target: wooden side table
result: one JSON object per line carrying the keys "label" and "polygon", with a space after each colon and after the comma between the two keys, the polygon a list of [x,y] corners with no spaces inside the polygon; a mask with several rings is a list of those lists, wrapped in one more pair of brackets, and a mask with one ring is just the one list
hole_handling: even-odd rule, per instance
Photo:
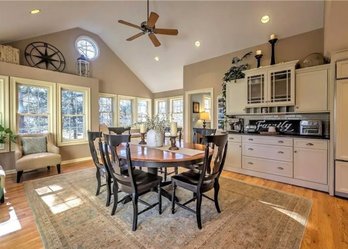
{"label": "wooden side table", "polygon": [[0,203],[4,203],[5,197],[5,172],[0,164]]}

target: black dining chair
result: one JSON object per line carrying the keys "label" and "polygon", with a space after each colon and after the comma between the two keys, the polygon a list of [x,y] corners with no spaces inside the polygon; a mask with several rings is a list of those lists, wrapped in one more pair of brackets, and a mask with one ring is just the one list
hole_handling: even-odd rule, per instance
{"label": "black dining chair", "polygon": [[[196,214],[197,224],[199,229],[202,229],[201,214],[201,209],[202,197],[204,197],[215,202],[215,206],[218,213],[221,213],[218,200],[219,188],[220,190],[219,180],[226,158],[228,134],[221,135],[207,136],[206,137],[205,156],[204,157],[203,167],[178,174],[172,177],[172,185],[173,189],[172,202],[172,213],[175,214],[175,204],[183,208]],[[183,203],[176,201],[175,195],[177,186],[183,188],[194,193],[193,198]],[[214,189],[214,199],[213,199],[203,194],[212,189]],[[193,201],[196,201],[196,211],[186,206]],[[213,153],[211,153],[212,144],[214,148]],[[212,166],[211,163],[213,158]]]}
{"label": "black dining chair", "polygon": [[[102,157],[110,171],[114,182],[113,186],[114,202],[111,215],[115,214],[117,208],[117,204],[121,202],[127,198],[131,198],[133,205],[133,220],[132,229],[134,232],[137,228],[137,220],[139,215],[158,205],[159,205],[159,214],[162,214],[161,187],[162,177],[139,170],[135,169],[132,164],[131,155],[129,144],[130,140],[130,135],[110,135],[104,134],[104,144],[102,152]],[[127,171],[122,170],[117,152],[117,147],[122,143],[126,143],[126,151]],[[158,192],[158,203],[150,204],[138,198],[146,193],[156,188]],[[118,196],[119,190],[127,194],[127,195],[118,202]],[[139,212],[138,209],[138,202],[144,204],[148,207]]]}
{"label": "black dining chair", "polygon": [[108,127],[109,133],[110,134],[112,134],[112,132],[118,135],[125,134],[127,132],[128,135],[130,135],[131,129],[131,127]]}
{"label": "black dining chair", "polygon": [[216,129],[197,128],[193,128],[193,143],[201,144],[205,144],[205,136],[208,136],[215,135],[216,131]]}
{"label": "black dining chair", "polygon": [[[92,131],[88,131],[88,140],[90,152],[95,166],[96,166],[96,173],[97,185],[96,196],[100,195],[100,190],[102,186],[106,186],[107,194],[106,206],[110,206],[111,194],[111,190],[112,180],[111,175],[106,166],[106,165],[99,160],[97,149],[99,150],[98,143],[99,143],[101,138],[102,138],[102,132]],[[101,184],[101,177],[105,177],[105,184]]]}

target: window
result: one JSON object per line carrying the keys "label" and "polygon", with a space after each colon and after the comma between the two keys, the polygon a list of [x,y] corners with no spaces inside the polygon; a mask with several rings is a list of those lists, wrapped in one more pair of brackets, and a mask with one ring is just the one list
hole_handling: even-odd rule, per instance
{"label": "window", "polygon": [[100,97],[99,100],[99,123],[101,124],[105,124],[108,126],[114,126],[114,118],[113,101],[114,103],[113,97]]}
{"label": "window", "polygon": [[207,96],[205,96],[203,97],[204,111],[208,113],[209,113],[209,117],[212,118],[211,115],[211,98]]}
{"label": "window", "polygon": [[93,60],[97,58],[99,54],[99,50],[97,45],[95,41],[89,37],[85,36],[80,36],[82,37],[78,37],[75,43],[75,46],[79,54],[83,55],[89,60]]}
{"label": "window", "polygon": [[11,91],[15,94],[15,98],[13,98],[13,108],[14,112],[13,117],[13,123],[12,128],[19,134],[37,134],[50,132],[54,132],[54,118],[55,110],[53,104],[55,100],[54,88],[55,84],[53,83],[17,78],[11,78]]}
{"label": "window", "polygon": [[119,96],[119,115],[118,126],[125,127],[129,127],[133,125],[133,108],[134,98],[130,97],[127,97]]}
{"label": "window", "polygon": [[60,103],[59,105],[60,109],[59,114],[60,114],[59,131],[59,141],[60,145],[85,142],[87,141],[87,131],[89,128],[89,107],[90,97],[89,88],[79,87],[74,87],[66,85],[59,85],[59,99]]}
{"label": "window", "polygon": [[176,98],[174,99],[170,99],[171,113],[171,121],[177,122],[177,123],[179,127],[183,127],[183,98]]}
{"label": "window", "polygon": [[155,101],[156,105],[156,115],[159,115],[160,118],[165,118],[166,120],[167,116],[167,99],[160,99]]}
{"label": "window", "polygon": [[[7,128],[9,127],[9,118],[8,93],[8,77],[4,76],[0,76],[0,124]],[[5,151],[5,152],[9,150],[8,144],[0,144],[0,152]]]}
{"label": "window", "polygon": [[151,100],[149,99],[138,99],[137,102],[137,122],[142,122],[146,121],[146,116],[151,116]]}

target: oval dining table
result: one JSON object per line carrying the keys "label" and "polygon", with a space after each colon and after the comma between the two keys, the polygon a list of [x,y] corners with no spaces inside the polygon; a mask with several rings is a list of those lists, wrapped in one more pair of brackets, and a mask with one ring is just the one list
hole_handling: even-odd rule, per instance
{"label": "oval dining table", "polygon": [[[130,146],[131,158],[133,166],[146,167],[149,173],[157,175],[159,168],[170,167],[184,167],[190,169],[192,169],[193,164],[197,164],[202,162],[204,158],[204,150],[205,146],[201,144],[185,143],[181,143],[177,142],[176,144],[179,149],[175,151],[165,150],[161,148],[152,147],[131,143],[128,145]],[[120,158],[126,159],[126,144],[122,144],[117,147],[117,153]],[[202,151],[194,155],[191,153],[183,154],[185,153],[185,149],[196,150]],[[171,194],[164,190],[162,190],[162,194],[165,198],[171,199]],[[171,183],[170,181],[166,182],[162,182],[162,186],[165,186]]]}

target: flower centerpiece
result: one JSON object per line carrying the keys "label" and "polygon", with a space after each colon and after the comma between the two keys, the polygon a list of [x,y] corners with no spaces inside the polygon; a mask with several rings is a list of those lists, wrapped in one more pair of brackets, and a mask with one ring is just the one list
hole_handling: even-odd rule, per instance
{"label": "flower centerpiece", "polygon": [[169,124],[165,115],[156,115],[152,116],[146,115],[145,120],[145,121],[140,123],[145,125],[147,130],[146,141],[148,146],[153,147],[159,147],[163,146],[165,129]]}
{"label": "flower centerpiece", "polygon": [[8,139],[13,142],[15,142],[16,136],[12,131],[10,128],[7,128],[0,124],[0,148],[4,148],[4,144],[6,143]]}

